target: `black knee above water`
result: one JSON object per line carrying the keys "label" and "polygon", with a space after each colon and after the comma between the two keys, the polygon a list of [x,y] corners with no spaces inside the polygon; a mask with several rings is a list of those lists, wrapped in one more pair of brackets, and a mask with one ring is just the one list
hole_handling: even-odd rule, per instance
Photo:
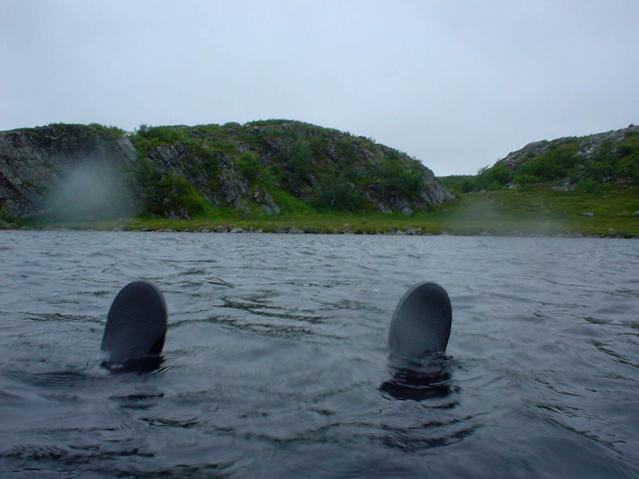
{"label": "black knee above water", "polygon": [[419,283],[404,294],[398,304],[392,318],[389,331],[388,342],[391,355],[406,358],[418,358],[428,354],[445,351],[450,335],[452,319],[452,308],[448,294],[442,287],[434,283]]}
{"label": "black knee above water", "polygon": [[156,365],[163,347],[167,328],[167,311],[164,299],[160,291],[153,284],[143,281],[136,281],[125,286],[118,294],[114,300],[109,311],[102,341],[101,348],[105,355],[105,366],[112,370],[145,369],[150,364]]}
{"label": "black knee above water", "polygon": [[[117,295],[110,308],[102,341],[101,348],[105,355],[104,366],[113,371],[144,370],[153,370],[159,366],[167,328],[167,311],[164,299],[160,291],[153,284],[143,281],[136,281],[125,286]],[[452,307],[447,293],[442,287],[434,283],[421,283],[410,289],[399,301],[391,321],[388,340],[391,355],[403,358],[419,358],[432,353],[445,352],[450,335],[452,318]]]}

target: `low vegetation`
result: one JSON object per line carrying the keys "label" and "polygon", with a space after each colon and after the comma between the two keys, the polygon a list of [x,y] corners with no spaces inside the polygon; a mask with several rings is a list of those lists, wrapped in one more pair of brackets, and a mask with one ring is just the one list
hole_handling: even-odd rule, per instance
{"label": "low vegetation", "polygon": [[555,191],[542,185],[525,191],[501,190],[468,193],[433,209],[408,216],[400,214],[385,214],[377,212],[355,213],[314,209],[286,193],[279,198],[285,206],[279,215],[269,217],[262,214],[248,215],[233,209],[214,209],[190,219],[183,219],[146,216],[115,221],[42,224],[32,222],[22,225],[30,227],[48,227],[141,230],[208,231],[229,231],[239,229],[245,231],[317,233],[343,233],[368,234],[406,232],[412,234],[441,234],[470,235],[482,234],[501,235],[540,235],[639,237],[639,188],[630,188],[621,192],[611,189],[606,192]]}
{"label": "low vegetation", "polygon": [[565,138],[549,142],[541,142],[529,145],[516,154],[525,156],[514,163],[508,163],[508,157],[491,167],[482,169],[474,176],[453,176],[441,178],[445,185],[457,193],[467,193],[475,191],[498,190],[509,186],[517,188],[535,188],[542,185],[551,186],[560,185],[566,189],[574,189],[585,192],[607,192],[610,186],[620,189],[639,186],[639,129],[629,127],[622,135],[599,139],[598,136]]}
{"label": "low vegetation", "polygon": [[[418,161],[393,149],[375,144],[372,140],[317,126],[284,120],[268,120],[244,124],[230,123],[219,125],[141,127],[130,136],[140,156],[141,160],[132,173],[132,185],[138,194],[144,215],[192,217],[196,210],[208,207],[235,207],[249,211],[258,209],[267,203],[271,210],[280,208],[277,199],[282,192],[295,197],[312,208],[354,212],[426,207],[429,189],[435,186],[441,189],[430,172]],[[201,195],[197,201],[186,184],[174,184],[187,181]],[[167,191],[174,192],[169,201],[161,200]],[[177,178],[169,178],[171,170]],[[188,200],[190,204],[181,204],[181,200]],[[149,161],[157,166],[153,171]]]}

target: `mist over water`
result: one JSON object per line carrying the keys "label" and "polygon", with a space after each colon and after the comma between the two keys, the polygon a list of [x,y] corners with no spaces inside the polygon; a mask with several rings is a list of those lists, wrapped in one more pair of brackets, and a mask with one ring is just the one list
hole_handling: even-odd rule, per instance
{"label": "mist over water", "polygon": [[[639,385],[639,241],[599,239],[313,235],[52,232],[0,231],[0,470],[5,477],[55,477],[75,474],[84,477],[530,477],[630,478],[639,475],[639,422],[637,392]],[[169,311],[169,326],[162,368],[150,375],[110,374],[100,368],[100,343],[109,305],[121,287],[137,278],[153,281],[164,293]],[[388,357],[387,330],[397,302],[408,288],[424,279],[444,285],[452,300],[453,324],[446,354],[408,363]]]}
{"label": "mist over water", "polygon": [[45,217],[50,220],[68,220],[87,221],[128,217],[134,214],[135,208],[133,196],[127,184],[125,174],[121,169],[111,165],[87,159],[64,172],[60,181],[51,191],[44,201],[46,212]]}

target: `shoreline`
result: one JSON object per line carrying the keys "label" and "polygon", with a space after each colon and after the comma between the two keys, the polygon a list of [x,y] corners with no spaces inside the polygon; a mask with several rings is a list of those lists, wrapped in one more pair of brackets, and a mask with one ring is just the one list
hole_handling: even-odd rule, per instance
{"label": "shoreline", "polygon": [[602,193],[562,192],[543,189],[527,191],[500,190],[466,194],[427,211],[418,211],[411,215],[393,214],[371,211],[354,213],[335,210],[313,211],[284,211],[277,215],[269,216],[232,210],[221,210],[185,219],[133,215],[101,220],[93,219],[75,220],[42,216],[20,219],[0,217],[0,229],[24,229],[109,230],[242,233],[243,232],[291,234],[326,234],[447,235],[460,236],[480,235],[501,236],[639,238],[639,189]]}
{"label": "shoreline", "polygon": [[191,226],[186,219],[185,224],[174,227],[139,225],[135,226],[125,225],[106,225],[97,223],[30,225],[8,225],[0,226],[0,232],[7,231],[49,231],[68,232],[72,231],[111,232],[183,233],[261,234],[313,235],[394,236],[473,236],[527,238],[575,238],[639,239],[639,235],[622,231],[612,230],[603,233],[565,230],[547,231],[536,231],[532,229],[525,231],[514,229],[499,230],[491,229],[460,228],[446,229],[401,228],[395,227],[382,230],[344,227],[334,228],[301,228],[297,226],[281,225],[266,228],[262,227],[241,226],[236,224],[220,224],[213,226]]}

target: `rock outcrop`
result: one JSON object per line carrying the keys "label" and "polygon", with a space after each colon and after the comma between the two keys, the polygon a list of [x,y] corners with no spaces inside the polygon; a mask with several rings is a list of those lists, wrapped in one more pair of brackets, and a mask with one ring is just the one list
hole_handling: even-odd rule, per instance
{"label": "rock outcrop", "polygon": [[99,125],[70,125],[60,124],[0,132],[0,214],[12,217],[40,216],[81,204],[101,187],[104,191],[91,201],[98,205],[84,210],[84,217],[92,217],[105,203],[126,202],[132,210],[172,217],[187,217],[205,213],[212,208],[233,208],[249,214],[273,215],[283,211],[310,209],[375,210],[408,214],[442,202],[452,196],[429,169],[407,155],[366,138],[295,121],[271,120],[240,124],[155,127],[142,127],[132,134]]}
{"label": "rock outcrop", "polygon": [[[58,194],[64,192],[66,182],[79,171],[86,173],[86,181],[90,181],[89,176],[94,176],[95,183],[103,183],[131,165],[136,159],[136,152],[129,138],[117,130],[96,126],[64,124],[56,124],[43,127],[18,129],[0,133],[0,209],[6,215],[17,217],[41,215],[50,212]],[[79,203],[87,201],[86,197],[68,198]]]}
{"label": "rock outcrop", "polygon": [[187,179],[214,207],[230,207],[248,211],[257,208],[268,214],[276,213],[287,206],[281,203],[288,195],[316,208],[358,210],[365,209],[408,214],[442,202],[452,197],[449,192],[422,163],[398,151],[365,138],[300,122],[283,120],[270,120],[238,124],[141,128],[132,139],[142,156],[149,159],[165,174],[169,173]]}
{"label": "rock outcrop", "polygon": [[630,125],[626,128],[579,137],[565,137],[552,140],[545,140],[529,143],[519,150],[510,153],[496,163],[495,166],[499,165],[503,165],[511,171],[516,171],[531,159],[539,156],[551,149],[563,145],[574,145],[575,149],[574,153],[582,159],[589,159],[595,156],[601,149],[607,145],[612,145],[623,140],[630,135],[639,135],[639,126]]}

